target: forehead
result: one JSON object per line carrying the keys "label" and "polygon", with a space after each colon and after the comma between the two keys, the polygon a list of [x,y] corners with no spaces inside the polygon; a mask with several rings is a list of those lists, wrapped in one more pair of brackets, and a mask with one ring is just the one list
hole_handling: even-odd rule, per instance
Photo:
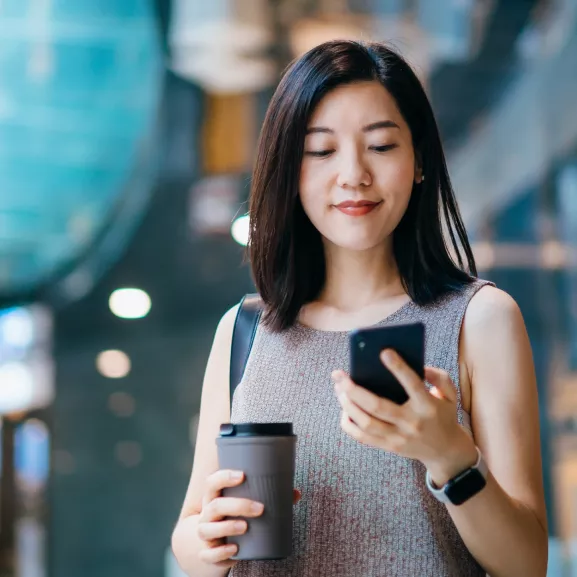
{"label": "forehead", "polygon": [[350,128],[355,129],[376,122],[386,120],[392,120],[400,126],[407,128],[392,95],[377,81],[369,81],[338,86],[323,97],[311,115],[309,122],[309,128],[315,126],[325,126],[338,130],[339,126],[345,129]]}

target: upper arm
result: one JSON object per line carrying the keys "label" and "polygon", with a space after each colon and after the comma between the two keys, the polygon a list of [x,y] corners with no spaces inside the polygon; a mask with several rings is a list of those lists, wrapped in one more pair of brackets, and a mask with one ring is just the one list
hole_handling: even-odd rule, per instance
{"label": "upper arm", "polygon": [[545,529],[546,523],[539,427],[539,409],[535,371],[530,343],[520,309],[516,303],[508,294],[493,287],[488,286],[481,289],[471,300],[463,324],[463,348],[466,362],[471,381],[471,412],[473,431],[477,443],[484,455],[493,476],[510,497],[533,510]]}
{"label": "upper arm", "polygon": [[218,463],[217,450],[215,441],[219,433],[220,424],[230,422],[230,402],[229,379],[230,355],[233,329],[238,309],[237,305],[225,314],[219,323],[208,360],[203,382],[200,411],[193,466],[189,484],[180,516],[180,518],[199,513],[201,509],[205,480],[209,475],[218,470]]}

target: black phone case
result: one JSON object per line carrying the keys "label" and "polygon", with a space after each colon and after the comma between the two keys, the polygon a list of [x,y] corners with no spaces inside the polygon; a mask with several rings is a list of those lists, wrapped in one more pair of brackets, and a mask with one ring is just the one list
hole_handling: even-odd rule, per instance
{"label": "black phone case", "polygon": [[382,397],[389,399],[398,404],[402,404],[408,400],[407,393],[399,382],[383,364],[380,359],[380,353],[385,349],[394,349],[420,377],[424,379],[424,346],[425,328],[422,323],[407,324],[361,329],[349,332],[350,348],[350,376],[355,383]]}

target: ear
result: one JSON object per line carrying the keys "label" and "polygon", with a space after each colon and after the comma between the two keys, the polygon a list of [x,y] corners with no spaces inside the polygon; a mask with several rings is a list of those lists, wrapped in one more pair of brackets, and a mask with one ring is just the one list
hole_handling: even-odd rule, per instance
{"label": "ear", "polygon": [[420,184],[423,179],[422,158],[420,152],[417,150],[415,150],[415,167],[414,180],[416,184]]}

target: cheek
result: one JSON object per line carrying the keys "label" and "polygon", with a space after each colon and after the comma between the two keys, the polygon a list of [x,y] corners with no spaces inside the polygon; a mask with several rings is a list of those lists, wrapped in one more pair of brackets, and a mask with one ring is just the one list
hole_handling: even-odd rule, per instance
{"label": "cheek", "polygon": [[313,223],[325,213],[327,209],[327,202],[331,202],[326,197],[327,192],[326,178],[323,177],[322,171],[310,169],[305,161],[302,168],[299,183],[299,194],[302,206],[306,214]]}
{"label": "cheek", "polygon": [[311,193],[310,189],[301,190],[300,198],[303,209],[306,215],[316,229],[322,233],[326,233],[327,219],[327,215],[328,209],[326,204],[323,200],[322,194],[317,194]]}
{"label": "cheek", "polygon": [[414,182],[414,165],[411,159],[407,158],[400,162],[392,162],[380,166],[379,170],[375,171],[377,187],[381,190],[395,196],[400,196],[399,200],[409,196],[413,188]]}

